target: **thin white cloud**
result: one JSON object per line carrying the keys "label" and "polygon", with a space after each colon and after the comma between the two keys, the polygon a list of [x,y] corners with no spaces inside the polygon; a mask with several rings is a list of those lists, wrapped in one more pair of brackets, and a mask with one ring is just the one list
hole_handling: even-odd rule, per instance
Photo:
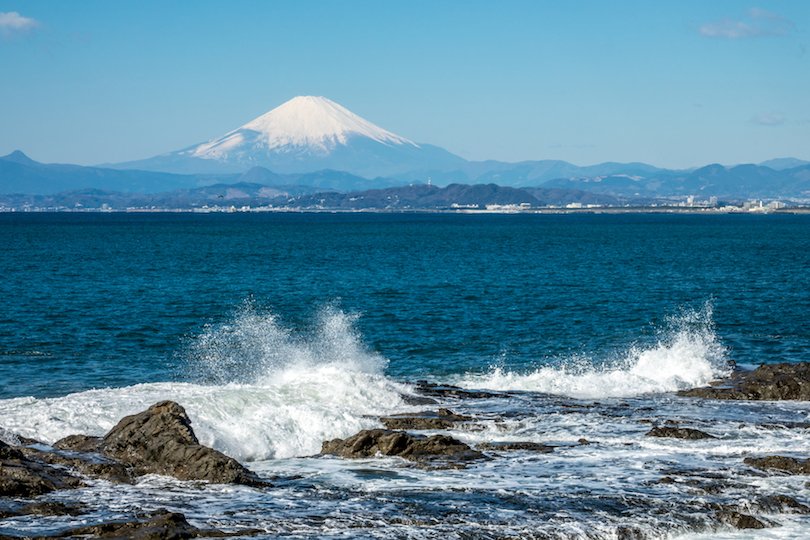
{"label": "thin white cloud", "polygon": [[764,126],[777,126],[785,124],[786,120],[785,116],[779,113],[775,112],[771,112],[767,113],[764,113],[757,115],[751,119],[753,123]]}
{"label": "thin white cloud", "polygon": [[33,18],[23,16],[16,12],[0,12],[0,34],[6,37],[29,31],[38,26],[39,23]]}
{"label": "thin white cloud", "polygon": [[715,38],[734,39],[773,36],[784,36],[795,30],[795,24],[788,19],[776,13],[757,8],[751,8],[745,18],[737,19],[728,18],[701,25],[698,30],[702,36]]}

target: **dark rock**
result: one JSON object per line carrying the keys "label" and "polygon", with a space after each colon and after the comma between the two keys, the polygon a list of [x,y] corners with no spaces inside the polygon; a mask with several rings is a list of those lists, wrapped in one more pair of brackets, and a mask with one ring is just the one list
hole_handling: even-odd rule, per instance
{"label": "dark rock", "polygon": [[482,453],[451,437],[444,435],[435,435],[428,437],[409,434],[405,432],[380,429],[364,430],[346,439],[334,439],[323,443],[321,453],[335,455],[346,458],[356,459],[373,457],[378,455],[389,456],[397,456],[411,461],[428,464],[440,464],[444,462],[450,465],[486,458]]}
{"label": "dark rock", "polygon": [[617,540],[646,540],[647,536],[642,529],[636,527],[628,526],[619,526],[616,531],[616,536]]}
{"label": "dark rock", "polygon": [[478,390],[470,390],[450,385],[442,385],[419,380],[416,387],[416,391],[424,396],[439,397],[449,397],[467,399],[486,399],[496,397],[503,394],[498,394],[493,392]]}
{"label": "dark rock", "polygon": [[107,458],[100,454],[62,451],[56,451],[50,452],[31,447],[20,449],[26,456],[37,461],[68,468],[77,471],[86,476],[121,483],[131,483],[133,479],[131,468],[119,462]]}
{"label": "dark rock", "polygon": [[86,506],[80,503],[70,504],[70,505],[59,502],[49,501],[43,502],[36,502],[25,505],[20,508],[20,515],[27,515],[58,516],[62,515],[77,516],[87,513],[88,510]]}
{"label": "dark rock", "polygon": [[719,521],[738,529],[762,529],[767,527],[767,525],[758,519],[750,515],[728,508],[717,511],[716,516]]}
{"label": "dark rock", "polygon": [[54,538],[79,537],[106,538],[145,540],[176,540],[205,537],[219,537],[255,535],[262,531],[254,530],[245,530],[232,533],[227,533],[214,529],[201,529],[190,525],[183,514],[161,510],[145,519],[125,522],[119,521],[75,528],[59,534]]}
{"label": "dark rock", "polygon": [[101,450],[102,438],[83,435],[69,435],[53,444],[52,447],[62,450],[81,452],[100,452]]}
{"label": "dark rock", "polygon": [[163,401],[152,406],[145,411],[122,419],[103,439],[101,445],[102,453],[134,468],[136,475],[152,473],[171,476],[183,480],[201,480],[216,483],[232,483],[256,486],[267,485],[253,473],[231,458],[214,449],[200,445],[191,427],[191,422],[184,409],[175,402]]}
{"label": "dark rock", "polygon": [[471,421],[472,417],[456,414],[450,410],[445,408],[441,408],[436,412],[426,411],[418,413],[407,414],[400,414],[379,418],[387,430],[436,430],[453,428],[457,423]]}
{"label": "dark rock", "polygon": [[[783,422],[779,423],[775,423],[759,424],[757,426],[764,429],[771,429],[775,430],[782,429],[810,429],[810,422]],[[744,424],[740,426],[740,427],[744,427]]]}
{"label": "dark rock", "polygon": [[749,400],[810,400],[810,361],[799,363],[785,363],[764,365],[751,372],[735,372],[725,386],[697,388],[678,392],[680,396],[716,399]]}
{"label": "dark rock", "polygon": [[790,474],[795,474],[806,475],[810,474],[810,459],[800,459],[784,456],[768,456],[759,458],[749,457],[744,459],[744,463],[752,467],[763,470],[774,470]]}
{"label": "dark rock", "polygon": [[681,428],[669,426],[662,427],[655,427],[645,435],[651,437],[658,437],[675,438],[691,440],[708,439],[715,439],[717,438],[700,430],[689,428]]}
{"label": "dark rock", "polygon": [[436,399],[428,397],[409,394],[401,394],[401,397],[404,403],[408,405],[420,406],[423,405],[434,405],[439,403]]}
{"label": "dark rock", "polygon": [[772,495],[759,498],[756,504],[761,511],[768,513],[785,513],[810,514],[810,506],[801,503],[792,497],[783,495]]}
{"label": "dark rock", "polygon": [[480,450],[491,451],[527,451],[541,453],[548,453],[553,452],[554,447],[540,443],[532,442],[510,441],[504,442],[487,442],[476,445],[476,448]]}
{"label": "dark rock", "polygon": [[118,482],[131,482],[134,476],[152,473],[172,476],[182,480],[199,480],[217,483],[234,483],[255,486],[269,485],[235,460],[199,443],[190,425],[190,420],[182,407],[173,402],[167,401],[154,405],[144,412],[123,418],[104,438],[74,435],[59,440],[51,450],[42,445],[14,447],[0,441],[0,496],[29,497],[82,485],[82,481],[68,471],[76,471],[86,476]]}
{"label": "dark rock", "polygon": [[0,441],[0,496],[25,497],[31,497],[51,492],[60,489],[76,488],[82,485],[82,481],[66,471],[26,457],[20,449],[14,448]]}

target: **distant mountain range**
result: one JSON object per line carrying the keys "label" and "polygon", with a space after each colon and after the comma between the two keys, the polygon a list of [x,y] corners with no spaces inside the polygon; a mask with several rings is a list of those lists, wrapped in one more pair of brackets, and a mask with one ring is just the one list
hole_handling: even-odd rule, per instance
{"label": "distant mountain range", "polygon": [[575,189],[622,197],[649,198],[696,196],[700,198],[717,197],[732,199],[765,198],[785,198],[810,199],[810,164],[788,169],[777,170],[761,165],[742,165],[727,167],[717,164],[712,164],[689,172],[663,171],[648,175],[613,174],[604,176],[563,178],[544,182],[543,186],[564,189]]}
{"label": "distant mountain range", "polygon": [[207,186],[231,184],[264,186],[297,196],[314,191],[357,192],[415,184],[450,185],[493,185],[516,188],[540,188],[558,193],[571,192],[562,199],[575,201],[577,193],[589,193],[601,200],[647,200],[682,198],[691,195],[701,198],[717,197],[732,200],[756,198],[810,200],[810,162],[788,157],[770,160],[756,165],[725,166],[714,164],[691,170],[667,170],[643,163],[605,163],[581,167],[564,161],[546,160],[509,163],[494,161],[469,161],[435,146],[417,143],[381,128],[324,97],[300,96],[215,139],[173,152],[138,161],[93,167],[64,164],[42,164],[17,151],[0,158],[0,194],[52,195],[69,192],[102,192],[122,194],[164,194],[184,191],[188,193]]}
{"label": "distant mountain range", "polygon": [[325,189],[354,190],[401,185],[403,181],[391,178],[368,179],[342,171],[322,170],[306,173],[278,174],[261,167],[254,167],[243,173],[221,174],[177,174],[151,171],[125,170],[64,164],[45,164],[34,161],[19,150],[0,158],[0,194],[24,194],[47,195],[85,189],[98,189],[111,192],[134,193],[161,193],[178,189],[190,189],[216,184],[255,183],[267,186],[298,186]]}

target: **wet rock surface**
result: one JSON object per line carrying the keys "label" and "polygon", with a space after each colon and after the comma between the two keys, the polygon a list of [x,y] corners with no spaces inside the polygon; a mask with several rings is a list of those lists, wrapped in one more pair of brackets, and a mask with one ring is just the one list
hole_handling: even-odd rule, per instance
{"label": "wet rock surface", "polygon": [[54,467],[47,463],[27,457],[20,449],[12,447],[0,440],[0,496],[11,497],[31,497],[62,489],[76,488],[82,485],[81,480],[63,469]]}
{"label": "wet rock surface", "polygon": [[732,508],[723,508],[716,513],[717,519],[721,522],[737,529],[763,529],[768,527],[768,525],[762,521],[751,515],[744,513]]}
{"label": "wet rock surface", "polygon": [[141,519],[130,521],[117,521],[70,529],[60,534],[48,537],[38,537],[42,540],[46,538],[67,538],[80,537],[149,540],[175,540],[208,537],[251,536],[263,531],[255,530],[243,530],[232,533],[228,533],[215,529],[201,529],[190,525],[183,514],[165,511],[161,511]]}
{"label": "wet rock surface", "polygon": [[673,438],[690,440],[713,439],[718,438],[700,430],[689,428],[683,428],[671,426],[663,426],[659,427],[655,427],[644,435],[648,437]]}
{"label": "wet rock surface", "polygon": [[534,442],[512,441],[504,441],[502,442],[488,442],[479,444],[475,447],[479,450],[490,451],[525,451],[541,453],[548,453],[553,452],[554,446]]}
{"label": "wet rock surface", "polygon": [[123,464],[98,454],[59,451],[61,450],[49,451],[35,447],[21,447],[20,451],[25,455],[33,460],[58,466],[64,467],[70,470],[76,471],[88,477],[101,479],[119,483],[130,483],[135,479],[131,468]]}
{"label": "wet rock surface", "polygon": [[387,430],[432,430],[451,429],[460,423],[472,421],[473,417],[457,414],[446,408],[440,408],[437,412],[430,411],[426,411],[418,413],[404,414],[400,414],[379,418]]}
{"label": "wet rock surface", "polygon": [[758,469],[768,471],[775,471],[789,474],[804,475],[810,475],[810,459],[801,459],[785,456],[766,456],[764,457],[749,457],[744,459],[745,464]]}
{"label": "wet rock surface", "polygon": [[351,437],[344,439],[334,439],[323,443],[321,453],[353,459],[368,458],[378,456],[397,456],[417,463],[441,466],[461,466],[470,461],[486,459],[485,455],[462,442],[447,435],[435,435],[428,437],[414,435],[401,431],[375,429],[373,430],[364,430]]}
{"label": "wet rock surface", "polygon": [[469,390],[457,386],[432,383],[425,381],[418,381],[415,389],[418,395],[436,398],[447,398],[472,399],[484,399],[493,398],[505,395],[506,394],[480,390]]}
{"label": "wet rock surface", "polygon": [[181,480],[196,480],[217,483],[232,483],[259,487],[269,485],[235,460],[218,451],[200,444],[191,427],[191,422],[182,406],[170,401],[163,401],[140,413],[125,417],[104,438],[79,435],[71,435],[56,442],[52,448],[42,444],[14,447],[0,442],[0,458],[2,462],[0,473],[0,496],[33,496],[81,485],[82,481],[69,471],[73,471],[89,477],[127,484],[143,474],[157,474],[175,477]]}
{"label": "wet rock surface", "polygon": [[15,501],[10,504],[3,505],[0,509],[0,518],[30,515],[51,516],[61,516],[65,515],[74,516],[85,514],[88,510],[86,506],[80,503],[75,503],[67,504],[59,502],[49,501],[38,501],[27,503],[23,503]]}
{"label": "wet rock surface", "polygon": [[758,498],[755,506],[762,512],[767,513],[792,513],[805,515],[810,514],[810,506],[804,504],[789,496],[783,495],[771,495]]}
{"label": "wet rock surface", "polygon": [[70,435],[52,444],[54,448],[62,450],[80,452],[93,452],[97,453],[101,451],[102,438],[84,435]]}
{"label": "wet rock surface", "polygon": [[680,391],[678,395],[688,397],[695,397],[713,399],[746,400],[810,400],[810,361],[799,363],[784,363],[763,365],[750,372],[736,372],[721,386],[712,386]]}
{"label": "wet rock surface", "polygon": [[134,468],[136,475],[151,473],[172,476],[181,480],[201,480],[216,483],[232,483],[256,486],[265,485],[258,477],[235,460],[218,451],[200,444],[191,428],[191,422],[184,409],[175,402],[165,401],[154,405],[145,411],[122,419],[103,439],[100,446],[101,454],[115,459]]}

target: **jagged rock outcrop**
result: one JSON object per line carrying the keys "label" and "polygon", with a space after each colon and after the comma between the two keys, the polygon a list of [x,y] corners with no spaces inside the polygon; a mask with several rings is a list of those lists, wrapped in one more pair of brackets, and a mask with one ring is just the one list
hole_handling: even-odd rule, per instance
{"label": "jagged rock outcrop", "polygon": [[[181,480],[202,480],[214,483],[232,483],[259,486],[265,484],[258,477],[235,460],[218,451],[200,444],[191,427],[191,422],[183,407],[172,401],[164,401],[153,405],[143,412],[123,418],[100,442],[99,449],[103,455],[117,460],[132,467],[136,475],[151,473],[172,476]],[[81,447],[89,441],[75,441]]]}
{"label": "jagged rock outcrop", "polygon": [[335,455],[346,458],[355,459],[374,457],[379,455],[400,457],[416,463],[440,466],[462,466],[467,462],[487,458],[484,454],[447,435],[435,435],[428,437],[413,435],[405,432],[380,429],[362,431],[351,437],[344,439],[334,439],[323,443],[321,453]]}
{"label": "jagged rock outcrop", "polygon": [[[30,485],[27,492],[37,494],[67,487],[75,481],[64,478],[63,470],[50,465],[71,469],[90,477],[119,482],[130,482],[135,477],[147,474],[157,474],[175,477],[181,480],[198,480],[216,483],[232,483],[253,486],[268,485],[234,459],[216,450],[200,444],[191,427],[191,422],[183,407],[172,401],[163,401],[150,407],[145,411],[124,418],[102,438],[73,434],[54,443],[52,452],[38,447],[0,447],[0,454],[4,455],[4,465],[0,481],[0,488],[12,493],[24,489],[10,484],[13,472],[19,486]],[[43,480],[37,485],[33,476],[26,480],[21,478],[26,469],[30,475],[38,474]]]}
{"label": "jagged rock outcrop", "polygon": [[799,363],[784,363],[763,365],[751,372],[736,372],[724,385],[691,389],[678,392],[679,396],[715,399],[748,400],[799,400],[806,401],[810,400],[810,361]]}
{"label": "jagged rock outcrop", "polygon": [[473,417],[457,414],[447,408],[440,408],[437,412],[427,411],[416,413],[409,413],[393,415],[379,418],[387,430],[432,430],[449,429],[454,427],[459,423],[471,421]]}

